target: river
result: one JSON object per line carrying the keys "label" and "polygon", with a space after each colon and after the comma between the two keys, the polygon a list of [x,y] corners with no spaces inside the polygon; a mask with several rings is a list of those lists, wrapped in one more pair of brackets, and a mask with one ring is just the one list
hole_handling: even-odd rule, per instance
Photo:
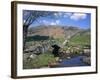
{"label": "river", "polygon": [[59,66],[62,67],[69,67],[82,66],[91,66],[87,64],[82,61],[82,59],[86,56],[77,56],[75,57],[74,57],[70,59],[64,59],[64,60],[60,62]]}

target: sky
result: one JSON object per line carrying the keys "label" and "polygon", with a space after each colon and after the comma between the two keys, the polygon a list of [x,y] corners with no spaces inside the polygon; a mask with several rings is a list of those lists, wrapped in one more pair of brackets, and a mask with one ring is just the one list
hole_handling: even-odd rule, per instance
{"label": "sky", "polygon": [[[83,29],[87,29],[91,27],[91,14],[89,13],[83,13],[69,12],[54,12],[52,15],[44,16],[37,18],[37,20],[33,22],[30,26],[31,27],[35,27],[41,25],[46,25],[44,26],[48,25],[46,26],[50,25],[54,25],[65,26],[71,26],[75,27],[73,26],[78,27]],[[23,20],[25,23],[26,16],[29,16],[29,11],[30,13],[29,9],[27,12],[27,10],[25,11],[24,9],[23,14],[23,18],[24,16]],[[41,14],[41,11],[39,11],[37,12]],[[49,13],[49,11],[46,12],[45,10],[45,13]],[[34,12],[36,11],[32,11],[30,12]]]}

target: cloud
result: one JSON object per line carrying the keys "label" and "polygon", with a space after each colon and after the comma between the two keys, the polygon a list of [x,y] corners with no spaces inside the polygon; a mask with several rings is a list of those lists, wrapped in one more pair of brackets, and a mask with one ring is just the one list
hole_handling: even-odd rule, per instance
{"label": "cloud", "polygon": [[52,25],[59,25],[60,24],[60,20],[56,20],[54,21],[53,21],[49,24]]}
{"label": "cloud", "polygon": [[50,21],[45,20],[41,21],[42,24],[47,25],[58,25],[60,22],[60,20]]}
{"label": "cloud", "polygon": [[78,13],[66,12],[58,12],[53,14],[55,15],[54,16],[57,18],[70,18],[72,20],[78,21],[79,20],[86,19],[87,15],[86,13]]}
{"label": "cloud", "polygon": [[45,24],[49,23],[48,22],[47,20],[42,20],[44,21],[40,21],[43,22]]}
{"label": "cloud", "polygon": [[23,23],[27,22],[25,21],[27,20],[23,20]]}
{"label": "cloud", "polygon": [[70,17],[70,19],[78,21],[76,20],[79,20],[86,19],[87,15],[88,14],[82,13],[73,13]]}
{"label": "cloud", "polygon": [[46,20],[44,20],[40,22],[43,23],[41,24],[48,25],[48,21]]}
{"label": "cloud", "polygon": [[55,21],[57,25],[58,24],[60,23],[60,20],[57,20]]}
{"label": "cloud", "polygon": [[65,18],[69,17],[73,14],[69,12],[58,12],[54,13],[54,15],[57,19],[58,18],[62,17]]}
{"label": "cloud", "polygon": [[73,14],[71,13],[67,12],[69,13],[64,13],[63,16],[65,18],[69,17]]}
{"label": "cloud", "polygon": [[41,22],[45,25],[55,25],[59,23],[59,21],[50,21],[44,20]]}
{"label": "cloud", "polygon": [[55,15],[54,16],[57,18],[62,17],[63,13],[61,12],[57,12],[53,14]]}
{"label": "cloud", "polygon": [[50,25],[56,25],[56,23],[55,22],[51,22]]}

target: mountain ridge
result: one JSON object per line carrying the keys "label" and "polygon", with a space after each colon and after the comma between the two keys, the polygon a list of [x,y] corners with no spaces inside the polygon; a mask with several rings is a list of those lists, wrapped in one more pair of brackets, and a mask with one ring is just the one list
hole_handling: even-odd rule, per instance
{"label": "mountain ridge", "polygon": [[70,26],[60,26],[51,25],[47,26],[42,26],[32,27],[28,29],[28,36],[40,35],[41,36],[47,36],[55,38],[66,38],[66,39],[80,32],[85,32],[86,31],[90,32],[90,29],[82,29],[78,27]]}

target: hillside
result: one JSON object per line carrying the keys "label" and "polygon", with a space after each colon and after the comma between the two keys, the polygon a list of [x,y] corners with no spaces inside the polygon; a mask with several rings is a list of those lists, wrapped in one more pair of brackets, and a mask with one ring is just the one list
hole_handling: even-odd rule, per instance
{"label": "hillside", "polygon": [[43,40],[55,39],[58,44],[60,43],[61,45],[65,40],[69,40],[70,41],[69,44],[72,45],[90,45],[90,29],[81,29],[77,27],[69,26],[62,26],[64,27],[58,26],[36,26],[38,27],[33,27],[29,28],[28,32],[28,36],[27,40],[30,41],[31,40],[32,41],[36,40],[34,41]]}
{"label": "hillside", "polygon": [[[70,62],[71,64],[72,66],[74,62],[73,61],[79,62],[79,64],[78,64],[76,63],[75,62],[75,66],[76,64],[79,66],[80,62],[81,58],[80,60],[80,56],[84,51],[87,51],[83,49],[85,48],[84,47],[88,46],[87,45],[91,47],[90,42],[91,41],[90,38],[91,34],[90,33],[90,29],[85,29],[87,30],[76,28],[78,27],[68,26],[62,26],[64,27],[58,26],[36,26],[38,27],[33,27],[29,28],[27,37],[26,42],[26,50],[24,52],[23,58],[24,56],[23,64],[23,68],[26,69],[38,68],[47,67],[54,63],[55,62],[55,58],[53,54],[52,53],[53,50],[52,45],[56,45],[55,44],[59,46],[60,48],[61,46],[60,52],[61,50],[62,55],[59,56],[63,61],[65,63],[65,62],[69,62],[68,64],[66,63],[66,67]],[[90,49],[89,47],[88,52],[85,52],[85,55],[90,55]],[[90,64],[89,59],[90,61],[90,56],[89,56],[87,61],[84,57],[84,62],[89,62]],[[65,43],[63,46],[64,41]],[[66,61],[64,61],[65,60],[66,58]],[[84,64],[83,62],[82,65]]]}
{"label": "hillside", "polygon": [[42,36],[47,36],[55,38],[62,38],[60,37],[64,38],[65,34],[64,35],[64,31],[61,27],[49,26],[51,27],[47,27],[43,26],[45,27],[38,27],[29,29],[28,37],[29,36],[39,35]]}
{"label": "hillside", "polygon": [[82,31],[73,36],[70,40],[70,44],[73,45],[90,45],[90,40],[91,42],[90,38],[91,40],[90,34],[90,30],[85,30],[83,31]]}
{"label": "hillside", "polygon": [[72,36],[81,31],[83,30],[76,27],[66,26],[63,27],[59,26],[38,26],[36,27],[30,28],[28,31],[28,36],[32,36],[36,35],[45,36],[51,37],[56,39],[57,38],[66,38],[66,39]]}

